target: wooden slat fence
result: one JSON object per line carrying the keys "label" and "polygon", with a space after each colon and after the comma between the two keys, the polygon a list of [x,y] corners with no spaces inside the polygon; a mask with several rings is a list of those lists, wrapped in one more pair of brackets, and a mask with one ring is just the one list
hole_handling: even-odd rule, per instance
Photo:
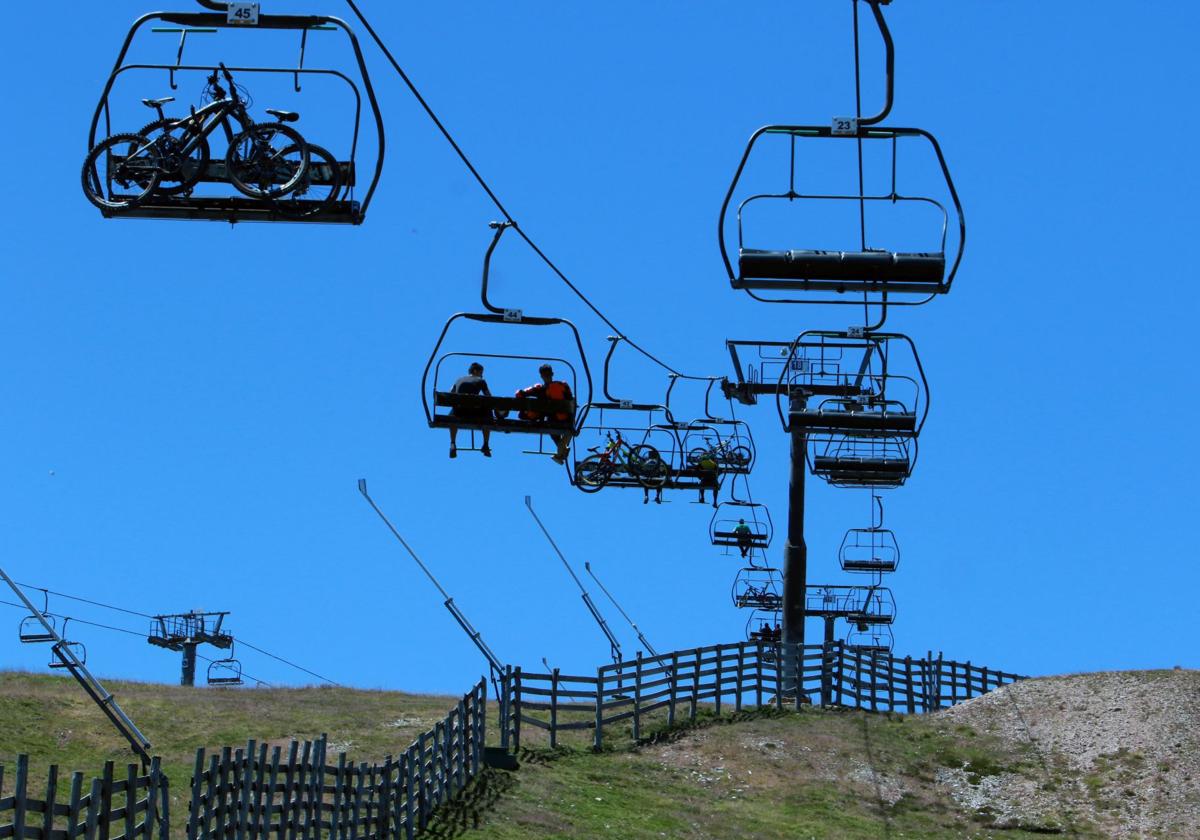
{"label": "wooden slat fence", "polygon": [[205,749],[198,750],[192,784],[187,831],[188,840],[384,840],[388,838],[414,838],[427,824],[435,809],[455,796],[476,776],[482,765],[486,725],[486,681],[482,681],[430,730],[421,734],[401,756],[385,758],[382,764],[353,763],[342,753],[332,760],[327,754],[326,739],[269,748],[251,741],[244,749],[223,748],[218,755],[207,755]]}
{"label": "wooden slat fence", "polygon": [[602,748],[605,728],[624,723],[632,740],[640,740],[651,727],[671,726],[683,718],[694,721],[702,708],[716,714],[766,707],[795,708],[810,703],[876,711],[922,713],[944,708],[1021,678],[1013,674],[929,656],[925,659],[899,658],[888,653],[851,650],[841,643],[803,646],[784,658],[781,646],[764,643],[741,642],[658,655],[600,667],[594,676],[565,675],[556,670],[540,674],[510,667],[502,679],[501,727],[503,745],[519,750],[523,732],[544,731],[552,748],[564,732],[589,731],[594,748]]}
{"label": "wooden slat fence", "polygon": [[101,777],[86,783],[82,772],[73,773],[68,785],[60,785],[58,765],[50,765],[43,798],[34,798],[31,791],[27,755],[17,755],[13,791],[5,796],[5,768],[0,764],[0,838],[15,838],[19,840],[71,840],[80,836],[90,840],[168,840],[169,814],[168,778],[161,772],[159,759],[155,758],[144,775],[137,764],[127,765],[124,773],[118,774],[113,762],[106,762]]}
{"label": "wooden slat fence", "polygon": [[[436,809],[458,794],[481,770],[486,732],[486,681],[479,682],[451,711],[398,757],[386,757],[382,764],[354,763],[343,753],[332,759],[327,755],[327,738],[281,747],[249,742],[244,749],[224,748],[211,755],[203,748],[197,752],[190,793],[186,836],[190,840],[413,840],[425,827]],[[60,789],[57,766],[50,768],[44,799],[31,796],[27,756],[17,756],[14,792],[4,795],[5,768],[0,764],[0,840],[169,840],[168,781],[155,757],[146,776],[133,764],[118,778],[111,761],[105,765],[103,775],[86,786],[82,772],[72,775],[68,793]]]}

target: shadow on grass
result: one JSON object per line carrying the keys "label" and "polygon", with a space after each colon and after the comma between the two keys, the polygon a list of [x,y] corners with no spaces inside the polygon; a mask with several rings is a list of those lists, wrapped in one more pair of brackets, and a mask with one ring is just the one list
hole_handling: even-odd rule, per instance
{"label": "shadow on grass", "polygon": [[664,724],[635,742],[637,748],[659,744],[672,743],[695,731],[712,727],[758,720],[774,719],[799,714],[795,710],[766,707],[757,709],[719,715],[714,712],[700,711],[694,720],[690,719],[679,721],[672,725]]}
{"label": "shadow on grass", "polygon": [[513,789],[518,783],[514,773],[485,767],[476,778],[455,798],[438,809],[420,836],[431,838],[455,838],[482,826],[485,814],[492,809],[502,796]]}

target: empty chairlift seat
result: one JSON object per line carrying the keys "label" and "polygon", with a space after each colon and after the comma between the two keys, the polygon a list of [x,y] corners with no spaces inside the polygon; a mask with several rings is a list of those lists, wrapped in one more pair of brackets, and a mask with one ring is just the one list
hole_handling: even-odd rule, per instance
{"label": "empty chairlift seat", "polygon": [[857,289],[881,290],[887,285],[902,285],[910,290],[938,292],[945,273],[945,255],[939,252],[911,253],[876,250],[863,251],[771,250],[740,248],[736,285],[753,288],[758,280],[796,281],[796,288],[845,292],[853,285]]}

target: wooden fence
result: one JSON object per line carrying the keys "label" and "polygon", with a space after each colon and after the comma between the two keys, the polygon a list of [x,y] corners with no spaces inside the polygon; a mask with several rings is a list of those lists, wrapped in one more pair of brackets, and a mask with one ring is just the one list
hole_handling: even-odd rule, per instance
{"label": "wooden fence", "polygon": [[326,740],[290,744],[287,750],[249,743],[245,749],[223,749],[218,757],[198,750],[192,784],[187,830],[188,840],[235,838],[239,840],[384,840],[388,838],[414,838],[438,807],[460,792],[481,769],[486,727],[486,681],[481,681],[444,719],[422,735],[398,758],[387,756],[381,764],[351,763],[343,752],[334,762],[328,761]]}
{"label": "wooden fence", "polygon": [[[282,747],[249,742],[244,749],[222,748],[217,755],[198,750],[191,784],[186,835],[191,840],[411,840],[426,826],[435,809],[457,795],[481,769],[486,732],[486,681],[481,681],[432,729],[420,735],[403,754],[376,764],[350,762],[344,753],[329,761],[326,738]],[[51,767],[44,800],[29,797],[27,756],[17,757],[15,793],[4,798],[4,768],[0,764],[0,840],[74,840],[168,840],[167,783],[156,757],[145,777],[131,764],[124,779],[115,779],[111,761],[105,765],[103,778],[93,780],[86,795],[82,773],[73,774],[67,804],[58,803],[58,769]]]}
{"label": "wooden fence", "polygon": [[550,745],[557,746],[560,734],[586,730],[596,750],[602,748],[605,727],[626,723],[631,739],[642,739],[646,724],[671,726],[683,717],[693,721],[704,704],[715,714],[771,706],[780,708],[814,704],[880,711],[920,713],[936,710],[982,694],[1021,677],[1011,674],[931,656],[917,660],[851,650],[843,644],[801,646],[785,657],[781,646],[765,643],[742,642],[636,659],[599,668],[594,676],[563,675],[556,669],[548,673],[529,673],[513,667],[503,676],[501,712],[502,744],[514,750],[521,748],[522,728],[547,732]]}
{"label": "wooden fence", "polygon": [[77,837],[98,840],[168,840],[168,778],[161,773],[159,759],[155,758],[144,775],[137,764],[128,765],[123,777],[117,777],[113,761],[106,762],[101,777],[92,780],[86,790],[83,773],[72,774],[67,791],[60,790],[58,766],[53,765],[49,768],[44,797],[38,800],[31,795],[27,755],[18,755],[16,762],[13,794],[4,796],[4,767],[0,764],[0,838],[14,838],[18,840],[72,840]]}

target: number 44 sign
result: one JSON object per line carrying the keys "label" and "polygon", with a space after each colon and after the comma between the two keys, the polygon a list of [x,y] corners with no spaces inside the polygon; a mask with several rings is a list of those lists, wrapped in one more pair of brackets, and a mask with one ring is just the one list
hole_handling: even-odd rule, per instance
{"label": "number 44 sign", "polygon": [[241,25],[258,25],[260,4],[256,2],[229,2],[227,6],[227,23]]}

